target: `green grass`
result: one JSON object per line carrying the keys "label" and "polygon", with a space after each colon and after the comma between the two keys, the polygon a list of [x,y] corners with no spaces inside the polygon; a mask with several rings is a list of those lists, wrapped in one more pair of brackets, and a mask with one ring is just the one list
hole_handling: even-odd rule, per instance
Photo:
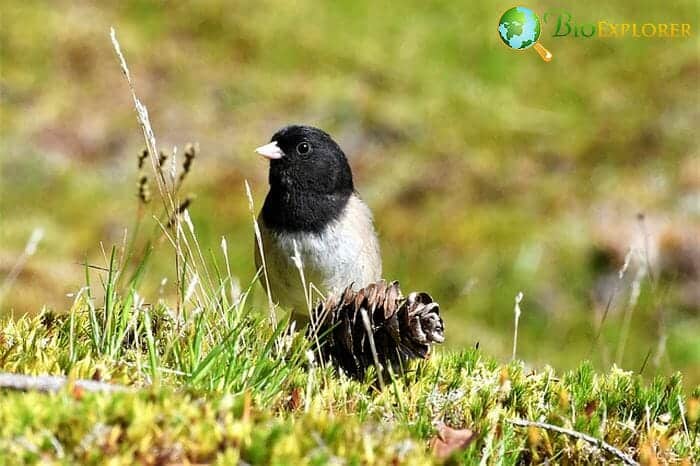
{"label": "green grass", "polygon": [[[239,352],[255,358],[255,363],[245,367],[238,358],[219,359],[217,339],[205,338],[204,349],[194,366],[188,359],[198,357],[186,351],[180,364],[162,362],[155,374],[160,383],[149,385],[155,373],[138,359],[149,360],[148,349],[126,351],[117,360],[98,354],[93,346],[87,307],[73,309],[74,340],[69,341],[70,323],[50,323],[41,318],[4,324],[0,349],[1,370],[60,373],[131,384],[139,388],[134,393],[96,394],[67,389],[55,395],[31,393],[4,393],[0,411],[0,435],[5,463],[13,461],[100,464],[108,458],[124,463],[160,464],[164,460],[235,464],[238,458],[251,464],[324,464],[335,457],[354,463],[385,464],[395,461],[401,464],[428,464],[436,461],[425,446],[434,433],[434,422],[442,421],[455,428],[468,427],[477,431],[478,438],[466,451],[456,452],[453,461],[478,462],[482,455],[490,455],[489,464],[513,464],[548,459],[577,462],[604,461],[605,455],[565,436],[513,427],[506,420],[512,418],[539,419],[598,437],[640,458],[640,449],[671,461],[693,460],[700,447],[697,389],[692,400],[682,389],[680,377],[659,378],[647,385],[634,375],[619,370],[597,375],[588,364],[559,377],[550,369],[536,373],[525,369],[520,361],[502,366],[474,349],[460,353],[438,353],[433,359],[415,366],[415,370],[382,393],[375,393],[370,386],[339,377],[330,370],[302,368],[291,353],[260,356],[265,353],[265,343],[255,339]],[[156,348],[166,348],[173,335],[166,331],[155,334]],[[195,333],[180,341],[197,354]],[[696,410],[686,417],[687,432],[681,419],[681,406]],[[266,325],[252,325],[259,332],[264,332]],[[291,402],[295,392],[301,393],[296,404]],[[163,361],[164,351],[158,350],[157,361]]]}
{"label": "green grass", "polygon": [[[105,462],[156,464],[175,461],[227,464],[325,464],[341,459],[351,464],[442,464],[427,447],[440,421],[455,429],[468,428],[476,432],[475,440],[465,449],[454,452],[448,462],[504,464],[536,463],[546,460],[580,463],[610,461],[601,450],[565,435],[514,426],[508,420],[521,419],[540,421],[586,433],[609,443],[646,464],[655,459],[693,464],[700,450],[700,386],[689,392],[684,390],[680,374],[644,382],[641,377],[616,368],[605,374],[596,373],[589,362],[559,376],[550,368],[535,372],[519,360],[503,365],[476,349],[455,352],[438,350],[429,360],[416,363],[381,392],[372,382],[353,381],[309,357],[309,341],[284,334],[285,322],[274,325],[262,313],[250,313],[249,288],[232,300],[229,274],[217,274],[207,295],[183,286],[179,310],[162,299],[146,304],[138,292],[143,262],[130,279],[120,281],[119,254],[114,248],[103,269],[85,271],[89,282],[77,295],[69,312],[57,314],[51,312],[0,321],[0,371],[27,374],[62,374],[74,379],[94,379],[127,386],[131,391],[108,394],[89,393],[70,384],[57,394],[3,392],[0,407],[0,460],[5,463],[101,464]],[[93,288],[96,275],[102,285]]]}

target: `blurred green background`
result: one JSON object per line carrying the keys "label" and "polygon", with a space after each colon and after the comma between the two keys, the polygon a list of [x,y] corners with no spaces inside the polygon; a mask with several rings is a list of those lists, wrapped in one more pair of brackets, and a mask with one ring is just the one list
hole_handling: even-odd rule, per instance
{"label": "blurred green background", "polygon": [[[700,383],[700,214],[698,9],[696,2],[539,2],[526,4],[540,14],[563,6],[577,22],[691,22],[693,34],[689,39],[617,39],[552,37],[553,24],[544,24],[540,40],[555,56],[547,65],[531,50],[516,52],[505,47],[495,31],[500,16],[513,2],[406,1],[401,3],[363,0],[329,2],[260,0],[235,2],[155,2],[5,1],[0,9],[2,125],[0,208],[0,313],[38,312],[43,306],[66,311],[72,293],[84,284],[83,260],[104,264],[99,248],[121,243],[125,228],[132,228],[138,211],[136,157],[144,145],[128,91],[109,42],[109,26],[115,26],[141,99],[147,104],[160,147],[167,151],[196,141],[201,149],[184,192],[197,195],[190,211],[204,247],[218,250],[222,235],[227,238],[232,267],[244,286],[252,279],[251,227],[243,181],[249,179],[259,206],[267,189],[267,165],[252,152],[279,127],[297,121],[329,130],[348,154],[361,195],[373,209],[382,243],[386,277],[400,280],[403,290],[427,290],[443,305],[450,348],[476,345],[504,360],[511,356],[514,296],[524,292],[517,354],[534,366],[570,367],[587,357],[603,368],[617,361],[626,369],[652,374],[683,370],[687,383]],[[160,279],[173,276],[172,253],[161,244],[148,270],[150,299],[157,299]],[[11,273],[35,227],[44,229],[44,238],[13,281]],[[614,296],[599,339],[595,338],[609,297]],[[631,246],[630,265],[620,281],[617,274]],[[172,293],[172,279],[161,292]],[[255,302],[265,306],[260,289]]]}

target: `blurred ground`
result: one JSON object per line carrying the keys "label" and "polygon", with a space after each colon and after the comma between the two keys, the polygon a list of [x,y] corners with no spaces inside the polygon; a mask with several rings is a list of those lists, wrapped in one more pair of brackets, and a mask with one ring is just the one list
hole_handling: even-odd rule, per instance
{"label": "blurred ground", "polygon": [[[204,247],[217,249],[222,235],[227,237],[232,267],[245,286],[252,278],[251,227],[242,180],[250,179],[258,206],[266,191],[266,165],[251,152],[282,125],[298,121],[323,127],[334,135],[351,159],[359,191],[373,209],[381,237],[387,278],[400,279],[403,290],[426,289],[442,304],[451,347],[476,345],[504,359],[511,353],[514,295],[524,291],[518,355],[535,365],[549,364],[568,369],[587,356],[603,367],[620,360],[623,367],[648,373],[682,370],[690,383],[700,383],[700,294],[698,282],[700,211],[698,15],[696,2],[573,2],[566,8],[580,21],[651,22],[690,22],[695,35],[688,40],[551,38],[552,27],[544,25],[541,40],[554,54],[554,61],[546,66],[533,51],[511,52],[498,39],[495,24],[509,2],[376,2],[361,0],[338,2],[259,2],[198,2],[5,2],[1,8],[1,39],[0,284],[9,274],[35,227],[44,228],[45,237],[0,304],[0,312],[37,312],[44,305],[63,311],[84,280],[83,259],[102,264],[100,246],[121,243],[125,228],[132,228],[138,207],[136,157],[143,145],[131,103],[108,38],[109,26],[115,26],[142,100],[147,104],[161,149],[196,141],[201,149],[186,190],[196,195],[191,211]],[[171,256],[161,246],[148,272],[153,292],[172,269]],[[636,247],[622,281],[616,277],[629,247]],[[600,339],[595,338],[610,295],[615,294]],[[554,6],[553,1],[527,5],[541,13]]]}

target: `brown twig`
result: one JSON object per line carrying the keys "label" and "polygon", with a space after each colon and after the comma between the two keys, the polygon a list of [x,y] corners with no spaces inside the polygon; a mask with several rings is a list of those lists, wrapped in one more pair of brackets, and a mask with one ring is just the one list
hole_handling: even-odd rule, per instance
{"label": "brown twig", "polygon": [[535,427],[567,435],[574,438],[585,441],[603,450],[621,460],[624,464],[634,466],[640,465],[631,457],[619,449],[601,440],[586,434],[547,423],[518,419],[507,419],[507,422],[520,427]]}

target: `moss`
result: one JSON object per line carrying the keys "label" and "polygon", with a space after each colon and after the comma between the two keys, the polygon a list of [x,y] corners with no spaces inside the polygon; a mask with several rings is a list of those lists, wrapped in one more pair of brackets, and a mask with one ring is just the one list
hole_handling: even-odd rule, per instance
{"label": "moss", "polygon": [[[158,383],[153,385],[147,346],[126,346],[113,358],[92,349],[89,313],[80,297],[67,318],[52,321],[44,315],[5,321],[0,334],[0,371],[69,374],[73,377],[93,377],[129,385],[134,391],[110,394],[88,393],[69,386],[57,394],[4,392],[0,406],[0,448],[6,461],[102,464],[108,458],[119,463],[161,464],[180,461],[228,464],[241,460],[250,464],[326,464],[341,459],[349,464],[431,464],[438,461],[426,447],[438,421],[455,428],[470,428],[478,434],[475,443],[454,454],[454,461],[479,462],[484,455],[505,465],[564,458],[574,462],[605,461],[606,455],[591,446],[563,435],[513,426],[508,419],[539,420],[598,437],[632,455],[651,451],[656,459],[668,461],[692,460],[700,449],[700,422],[695,414],[699,401],[683,391],[680,375],[644,382],[639,376],[617,369],[604,374],[596,373],[588,362],[560,377],[551,369],[533,372],[517,361],[504,365],[476,350],[435,353],[431,359],[413,365],[405,376],[378,393],[370,382],[359,383],[336,373],[334,369],[309,366],[294,356],[305,347],[299,339],[285,350],[269,352],[242,370],[231,371],[227,380],[220,380],[232,364],[242,363],[230,352],[221,353],[219,342],[231,341],[231,335],[186,331],[179,359],[171,359],[163,349],[173,337],[172,328],[163,325],[152,336],[158,351]],[[267,321],[250,319],[236,331],[273,336]],[[265,351],[269,341],[259,337],[236,349],[251,358]],[[197,339],[206,370],[187,362],[198,352]]]}

